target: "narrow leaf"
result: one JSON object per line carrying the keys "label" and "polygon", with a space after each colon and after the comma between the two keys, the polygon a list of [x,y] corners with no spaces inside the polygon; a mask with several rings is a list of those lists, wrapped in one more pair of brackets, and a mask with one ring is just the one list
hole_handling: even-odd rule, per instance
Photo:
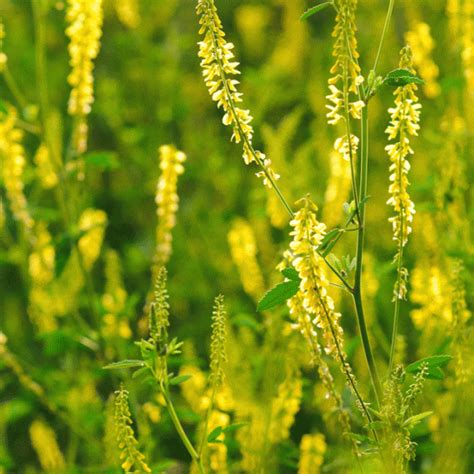
{"label": "narrow leaf", "polygon": [[411,364],[406,367],[406,372],[411,373],[418,372],[423,364],[427,364],[429,369],[437,367],[443,367],[448,364],[453,357],[449,355],[436,355],[421,359]]}
{"label": "narrow leaf", "polygon": [[222,433],[223,432],[223,428],[220,426],[218,426],[210,432],[207,439],[208,443],[218,442],[217,439]]}
{"label": "narrow leaf", "polygon": [[410,428],[413,427],[422,421],[423,419],[428,417],[433,414],[433,411],[428,411],[421,413],[408,418],[403,424],[405,426]]}
{"label": "narrow leaf", "polygon": [[250,423],[246,422],[238,422],[240,423],[235,423],[228,426],[223,429],[223,432],[228,433],[236,430],[248,425]]}
{"label": "narrow leaf", "polygon": [[281,272],[283,275],[285,277],[290,280],[295,281],[300,281],[300,279],[298,273],[294,268],[290,267],[288,267],[281,271]]}
{"label": "narrow leaf", "polygon": [[177,385],[182,383],[192,378],[192,375],[181,375],[171,378],[169,381],[170,385]]}
{"label": "narrow leaf", "polygon": [[301,17],[300,18],[301,20],[305,20],[312,16],[313,15],[326,8],[333,5],[333,1],[328,1],[330,2],[325,2],[321,4],[312,7],[305,11]]}
{"label": "narrow leaf", "polygon": [[111,370],[114,369],[121,369],[137,367],[142,367],[146,364],[141,360],[123,360],[121,361],[112,363],[105,366],[102,368]]}
{"label": "narrow leaf", "polygon": [[285,302],[297,293],[299,286],[299,281],[286,281],[277,285],[266,293],[263,297],[258,304],[257,309],[259,311],[264,311],[272,308]]}

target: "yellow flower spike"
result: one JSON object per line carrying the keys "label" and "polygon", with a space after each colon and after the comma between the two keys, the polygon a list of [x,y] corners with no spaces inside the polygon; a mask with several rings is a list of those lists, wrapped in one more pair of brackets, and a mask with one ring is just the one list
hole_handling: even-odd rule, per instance
{"label": "yellow flower spike", "polygon": [[329,111],[327,114],[328,124],[334,125],[344,118],[346,108],[352,118],[361,119],[361,109],[365,106],[363,100],[351,100],[351,95],[357,94],[359,85],[362,83],[363,79],[360,73],[361,71],[357,60],[359,56],[357,49],[355,14],[357,6],[357,0],[335,0],[334,5],[337,11],[336,22],[332,35],[335,39],[332,55],[336,60],[330,71],[332,77],[328,80],[330,93],[327,97],[329,104],[326,106]]}
{"label": "yellow flower spike", "polygon": [[56,435],[52,428],[46,423],[40,420],[35,420],[31,425],[29,431],[32,445],[35,450],[42,468],[48,472],[64,472],[66,468],[66,464],[62,453],[58,444]]}
{"label": "yellow flower spike", "polygon": [[257,246],[253,229],[249,223],[243,219],[239,218],[234,220],[231,228],[228,234],[228,240],[233,260],[238,269],[244,290],[248,294],[256,301],[263,295],[265,286],[264,281],[259,264],[257,260]]}
{"label": "yellow flower spike", "polygon": [[405,34],[405,39],[412,49],[413,53],[413,64],[417,67],[420,77],[426,82],[423,86],[423,90],[426,96],[430,98],[435,98],[440,94],[441,90],[439,83],[437,81],[439,74],[439,69],[432,59],[432,52],[436,44],[431,36],[430,27],[427,23],[422,22],[418,22],[413,29]]}
{"label": "yellow flower spike", "polygon": [[138,28],[141,22],[138,0],[115,0],[113,3],[118,18],[121,23],[128,28],[133,29]]}
{"label": "yellow flower spike", "polygon": [[33,252],[29,255],[29,273],[33,284],[43,287],[52,281],[54,277],[55,259],[55,251],[51,236],[45,223],[40,222],[36,225],[35,234],[35,239]]}
{"label": "yellow flower spike", "polygon": [[84,211],[80,217],[79,222],[79,230],[86,233],[78,241],[79,252],[81,252],[85,267],[90,270],[100,254],[105,232],[105,227],[107,223],[107,216],[104,211],[90,208]]}
{"label": "yellow flower spike", "polygon": [[17,118],[17,111],[13,108],[9,108],[7,116],[1,117],[0,126],[0,155],[3,159],[3,180],[12,213],[15,219],[22,224],[27,234],[31,234],[34,224],[34,222],[29,212],[24,191],[23,175],[27,164],[26,159],[25,150],[22,144],[23,136],[23,132],[15,126]]}
{"label": "yellow flower spike", "polygon": [[145,457],[137,448],[138,444],[132,426],[132,421],[128,401],[128,392],[122,385],[119,390],[115,392],[115,426],[118,445],[121,452],[120,457],[122,463],[122,467],[126,472],[130,472],[133,466],[139,472],[152,473],[146,462]]}
{"label": "yellow flower spike", "polygon": [[[345,135],[335,141],[334,148],[330,155],[330,174],[324,198],[324,219],[329,228],[338,224],[342,215],[343,204],[347,201],[351,187],[351,171],[349,162],[350,158],[349,151],[349,141]],[[352,135],[350,142],[352,149],[353,156],[356,156],[359,140],[357,137]]]}
{"label": "yellow flower spike", "polygon": [[79,121],[75,132],[77,136],[73,137],[75,148],[78,153],[84,153],[87,148],[87,139],[88,129],[86,117],[90,114],[94,96],[93,86],[94,80],[93,75],[94,61],[97,57],[100,49],[100,39],[102,35],[103,11],[102,0],[68,0],[66,15],[67,26],[66,35],[71,39],[68,48],[70,58],[71,72],[68,77],[68,82],[72,88],[68,104],[68,113]]}
{"label": "yellow flower spike", "polygon": [[272,402],[269,435],[269,439],[274,445],[289,438],[290,431],[300,407],[303,393],[302,390],[302,381],[300,373],[295,370],[291,370],[283,382],[279,385],[277,394]]}
{"label": "yellow flower spike", "polygon": [[300,457],[298,467],[298,474],[319,474],[324,461],[324,457],[327,447],[324,435],[319,433],[314,434],[306,434],[301,438],[300,447]]}
{"label": "yellow flower spike", "polygon": [[254,131],[251,123],[253,119],[249,110],[238,107],[237,104],[242,103],[242,93],[238,92],[237,86],[240,82],[233,77],[241,73],[237,70],[239,63],[235,61],[234,48],[233,44],[225,40],[225,34],[213,0],[198,0],[196,11],[200,18],[199,22],[200,26],[199,34],[204,37],[199,43],[199,55],[203,72],[204,81],[212,98],[224,112],[222,120],[223,124],[231,126],[233,131],[231,139],[237,143],[243,142],[243,158],[246,165],[255,162],[262,170],[255,174],[263,179],[264,185],[274,187],[278,176],[271,167],[271,161],[261,152],[253,148],[252,140]]}
{"label": "yellow flower spike", "polygon": [[45,144],[41,144],[38,148],[35,154],[34,158],[34,162],[36,166],[36,172],[41,184],[44,189],[50,189],[55,187],[58,183],[58,177],[55,171],[53,163],[48,149]]}
{"label": "yellow flower spike", "polygon": [[290,223],[293,229],[290,234],[293,238],[290,246],[293,256],[291,262],[301,278],[300,289],[303,299],[303,305],[305,309],[314,320],[314,324],[321,329],[324,340],[324,347],[327,353],[337,357],[337,353],[343,349],[343,331],[339,321],[341,314],[335,311],[334,302],[328,294],[328,281],[325,275],[323,258],[317,253],[317,248],[324,238],[326,231],[326,225],[318,221],[316,217],[317,206],[305,197],[302,201],[302,207],[298,210]]}
{"label": "yellow flower spike", "polygon": [[[401,259],[401,254],[411,232],[413,219],[415,212],[415,207],[408,193],[408,173],[411,167],[407,157],[414,153],[410,145],[410,137],[418,135],[421,106],[416,95],[417,85],[412,83],[397,88],[394,92],[395,98],[395,107],[388,109],[392,119],[386,131],[390,140],[396,140],[396,143],[389,144],[385,147],[390,159],[390,178],[389,193],[391,197],[387,202],[395,210],[395,216],[389,218],[393,231],[393,238],[397,243],[398,247],[395,259]],[[406,299],[406,288],[407,270],[399,265],[397,282],[394,292],[394,298]],[[412,60],[412,53],[410,47],[406,45],[401,52],[400,67],[413,71]]]}
{"label": "yellow flower spike", "polygon": [[176,214],[178,209],[179,197],[177,191],[178,176],[184,173],[184,168],[183,164],[186,160],[186,155],[171,145],[164,145],[159,148],[160,165],[161,173],[158,182],[155,200],[157,207],[158,225],[156,231],[156,250],[154,262],[157,267],[165,265],[169,260],[172,253],[172,230],[176,223]]}
{"label": "yellow flower spike", "polygon": [[210,359],[211,379],[214,386],[219,386],[223,383],[224,377],[224,365],[227,361],[227,356],[225,347],[226,339],[226,311],[224,305],[224,297],[221,295],[215,298],[212,316],[212,329],[210,351]]}

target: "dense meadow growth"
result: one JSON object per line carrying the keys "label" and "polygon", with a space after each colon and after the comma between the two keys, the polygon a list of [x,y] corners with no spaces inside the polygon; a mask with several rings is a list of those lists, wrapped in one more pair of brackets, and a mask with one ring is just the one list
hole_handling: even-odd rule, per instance
{"label": "dense meadow growth", "polygon": [[0,0],[0,473],[394,473],[468,474],[474,471],[473,249],[474,103],[474,0]]}

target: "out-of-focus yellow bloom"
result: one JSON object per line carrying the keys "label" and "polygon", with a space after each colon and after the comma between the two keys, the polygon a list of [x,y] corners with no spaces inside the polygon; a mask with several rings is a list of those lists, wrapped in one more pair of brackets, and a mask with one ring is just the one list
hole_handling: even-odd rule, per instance
{"label": "out-of-focus yellow bloom", "polygon": [[66,464],[62,453],[57,442],[56,434],[50,426],[43,421],[39,420],[35,420],[30,427],[30,437],[32,445],[35,450],[42,468],[48,472],[64,472],[66,468]]}
{"label": "out-of-focus yellow bloom", "polygon": [[58,182],[58,177],[55,171],[48,148],[45,144],[41,144],[38,148],[34,157],[34,161],[36,166],[36,172],[39,178],[41,184],[43,188],[48,189],[54,188]]}
{"label": "out-of-focus yellow bloom", "polygon": [[330,124],[335,124],[345,117],[345,109],[354,118],[359,119],[361,115],[361,110],[365,105],[362,100],[351,101],[350,94],[357,94],[359,85],[362,83],[363,79],[357,60],[359,56],[357,49],[355,14],[357,6],[357,0],[335,0],[334,4],[337,11],[336,22],[332,35],[335,39],[333,50],[333,55],[336,59],[335,63],[330,70],[332,76],[329,80],[329,85],[330,93],[327,97],[330,103],[326,106],[329,111],[327,115]]}
{"label": "out-of-focus yellow bloom", "polygon": [[[341,218],[343,205],[347,200],[351,186],[351,168],[349,162],[349,142],[346,136],[336,140],[333,150],[330,155],[330,175],[324,198],[324,220],[329,227],[332,227],[339,223]],[[357,157],[357,150],[359,139],[355,136],[351,136],[351,142],[353,157]]]}
{"label": "out-of-focus yellow bloom", "polygon": [[[408,84],[398,88],[394,91],[395,99],[395,107],[388,109],[392,119],[386,130],[389,140],[396,140],[396,143],[390,144],[385,147],[391,161],[390,170],[390,180],[389,191],[390,197],[386,204],[392,206],[396,214],[388,219],[392,223],[393,237],[398,244],[397,257],[401,254],[403,247],[407,244],[408,236],[412,230],[412,225],[415,207],[408,193],[408,174],[410,167],[408,156],[414,153],[410,145],[410,137],[418,135],[421,106],[416,95],[417,88],[416,84]],[[404,299],[406,295],[406,269],[400,267],[401,274],[395,289],[394,298]],[[407,46],[401,50],[400,67],[412,71],[412,57],[411,48]]]}
{"label": "out-of-focus yellow bloom", "polygon": [[264,51],[265,41],[267,37],[265,30],[271,19],[271,11],[268,5],[243,4],[236,9],[235,16],[236,27],[242,37],[248,53],[255,57],[260,55]]}
{"label": "out-of-focus yellow bloom", "polygon": [[114,0],[113,4],[118,18],[121,23],[128,28],[135,29],[139,27],[141,20],[139,8],[138,0]]}
{"label": "out-of-focus yellow bloom", "polygon": [[128,473],[133,466],[140,472],[151,473],[151,470],[146,463],[145,457],[137,448],[138,444],[132,426],[132,421],[128,401],[128,392],[122,385],[119,391],[115,391],[115,426],[118,445],[121,452],[120,457],[122,461],[121,467]]}
{"label": "out-of-focus yellow bloom", "polygon": [[90,208],[84,211],[80,217],[79,222],[79,230],[85,233],[78,241],[79,252],[80,251],[86,268],[90,270],[100,254],[105,232],[105,227],[107,223],[107,216],[104,211]]}
{"label": "out-of-focus yellow bloom", "polygon": [[232,257],[238,269],[243,286],[246,293],[256,300],[262,297],[265,287],[263,277],[257,259],[257,248],[254,234],[251,225],[243,219],[237,218],[233,223],[228,235],[228,239]]}
{"label": "out-of-focus yellow bloom", "polygon": [[48,286],[54,278],[55,268],[55,251],[50,234],[45,223],[40,222],[35,225],[33,250],[29,257],[29,273],[32,283],[29,296],[29,306],[28,311],[31,318],[37,326],[40,332],[49,332],[57,328],[54,311],[51,303],[52,297]]}
{"label": "out-of-focus yellow bloom", "polygon": [[413,53],[413,64],[418,70],[420,77],[426,82],[423,86],[423,90],[426,96],[430,98],[436,97],[440,94],[441,90],[440,86],[437,80],[439,73],[439,69],[432,59],[432,52],[436,44],[431,36],[430,27],[426,22],[419,22],[414,25],[413,29],[405,34],[405,41],[411,46]]}
{"label": "out-of-focus yellow bloom", "polygon": [[8,59],[6,54],[3,51],[3,40],[5,37],[5,30],[4,25],[2,20],[0,18],[0,73],[1,73],[5,70],[7,63]]}
{"label": "out-of-focus yellow bloom", "polygon": [[319,433],[314,434],[304,434],[300,443],[300,457],[298,467],[298,474],[319,474],[320,468],[323,464],[324,460],[324,455],[327,447],[324,435]]}
{"label": "out-of-focus yellow bloom", "polygon": [[[211,470],[219,474],[228,474],[227,459],[227,446],[223,443],[213,443],[208,445],[209,465]],[[210,432],[219,426],[223,428],[227,427],[229,425],[230,419],[229,415],[217,410],[213,410],[209,418],[209,423],[208,427]],[[223,441],[225,435],[223,433],[216,439]]]}
{"label": "out-of-focus yellow bloom", "polygon": [[118,254],[113,250],[108,250],[105,259],[105,273],[106,279],[105,292],[102,298],[102,304],[106,312],[103,318],[103,330],[104,336],[111,337],[119,337],[125,339],[131,339],[132,333],[128,321],[123,317],[122,313],[125,309],[127,297],[127,293],[124,287],[122,275],[122,270]]}
{"label": "out-of-focus yellow bloom", "polygon": [[224,125],[231,125],[233,130],[232,140],[238,143],[243,142],[243,158],[246,165],[254,162],[260,166],[262,170],[257,173],[257,177],[262,177],[265,186],[272,187],[272,182],[278,179],[271,166],[271,161],[261,152],[254,149],[252,142],[253,136],[252,117],[249,110],[240,108],[236,105],[242,101],[242,93],[237,91],[238,80],[231,78],[239,74],[238,67],[233,51],[235,45],[225,40],[225,34],[213,0],[198,0],[196,11],[200,18],[199,22],[200,26],[199,34],[203,35],[203,39],[199,44],[199,55],[205,83],[213,100],[217,103],[218,108],[222,107],[224,114],[222,121]]}
{"label": "out-of-focus yellow bloom", "polygon": [[33,228],[34,222],[28,210],[24,189],[23,175],[27,164],[25,152],[22,142],[23,136],[23,132],[15,126],[17,116],[16,109],[10,108],[7,115],[0,118],[0,156],[3,162],[3,180],[7,195],[14,218],[23,224],[26,232],[30,234]]}
{"label": "out-of-focus yellow bloom", "polygon": [[299,373],[293,370],[288,374],[286,378],[279,386],[277,396],[273,399],[272,403],[270,423],[269,434],[269,440],[275,444],[289,438],[290,430],[293,425],[296,415],[299,411],[302,397],[302,381]]}
{"label": "out-of-focus yellow bloom", "polygon": [[66,15],[67,26],[66,33],[70,40],[68,48],[70,58],[71,72],[68,77],[68,81],[72,88],[68,105],[68,112],[79,120],[74,139],[75,148],[79,154],[87,150],[87,135],[88,129],[86,118],[90,111],[94,100],[93,85],[94,80],[93,76],[94,62],[100,50],[100,39],[102,34],[103,12],[102,0],[68,0],[68,5]]}
{"label": "out-of-focus yellow bloom", "polygon": [[168,145],[163,145],[159,149],[161,176],[158,181],[155,201],[157,205],[158,224],[156,232],[156,244],[155,263],[159,268],[168,262],[172,252],[172,230],[176,223],[176,214],[178,209],[179,197],[177,191],[177,186],[178,176],[184,173],[184,168],[183,164],[186,159],[186,155],[172,146]]}
{"label": "out-of-focus yellow bloom", "polygon": [[5,225],[6,218],[4,204],[3,205],[3,200],[0,196],[0,231],[2,231]]}
{"label": "out-of-focus yellow bloom", "polygon": [[301,278],[300,289],[302,295],[304,308],[314,320],[314,324],[321,329],[324,340],[324,346],[327,353],[331,354],[337,358],[337,353],[341,352],[343,347],[343,331],[339,321],[341,314],[335,311],[334,301],[328,294],[328,281],[323,270],[324,261],[316,250],[324,238],[326,231],[326,225],[318,221],[316,217],[317,206],[308,198],[303,198],[302,207],[298,210],[290,223],[293,229],[290,234],[293,239],[289,247],[293,254],[292,263]]}

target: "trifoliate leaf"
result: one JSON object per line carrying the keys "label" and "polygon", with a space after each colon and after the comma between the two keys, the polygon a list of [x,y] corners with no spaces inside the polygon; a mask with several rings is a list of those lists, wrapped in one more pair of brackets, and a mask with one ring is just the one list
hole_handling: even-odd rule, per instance
{"label": "trifoliate leaf", "polygon": [[407,85],[412,83],[417,84],[424,84],[423,80],[410,71],[406,69],[396,69],[387,74],[383,81],[383,84],[394,87],[398,87]]}
{"label": "trifoliate leaf", "polygon": [[257,309],[259,311],[264,311],[272,308],[285,302],[297,293],[299,286],[299,281],[293,281],[291,280],[280,283],[266,293],[263,297],[258,304]]}
{"label": "trifoliate leaf", "polygon": [[330,2],[325,2],[321,4],[312,7],[305,11],[301,17],[300,18],[301,20],[305,20],[312,16],[313,15],[326,8],[333,5],[333,1],[328,1]]}

